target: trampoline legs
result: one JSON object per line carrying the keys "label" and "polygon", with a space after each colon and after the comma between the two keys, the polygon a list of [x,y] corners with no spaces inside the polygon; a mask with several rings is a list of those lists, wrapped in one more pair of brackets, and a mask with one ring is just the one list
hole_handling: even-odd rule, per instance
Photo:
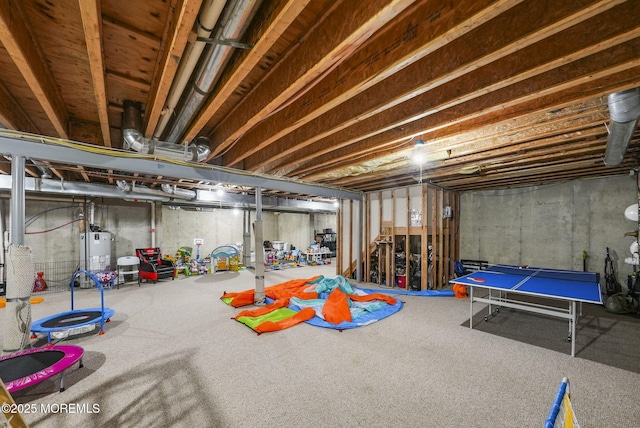
{"label": "trampoline legs", "polygon": [[[61,373],[60,386],[59,392],[64,392],[65,388],[64,383],[64,379],[65,371],[64,371]],[[78,369],[80,369],[84,367],[82,356],[79,361],[79,365]]]}

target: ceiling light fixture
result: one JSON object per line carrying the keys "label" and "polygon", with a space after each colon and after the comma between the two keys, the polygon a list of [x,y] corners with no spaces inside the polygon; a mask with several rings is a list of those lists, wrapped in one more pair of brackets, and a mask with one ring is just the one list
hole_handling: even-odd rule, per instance
{"label": "ceiling light fixture", "polygon": [[424,140],[421,138],[415,141],[414,148],[414,152],[412,158],[413,162],[421,165],[425,160],[425,144]]}
{"label": "ceiling light fixture", "polygon": [[418,181],[421,185],[423,176],[423,164],[426,160],[425,145],[424,139],[420,138],[415,141],[414,148],[414,152],[412,158],[413,162],[419,165],[419,179]]}

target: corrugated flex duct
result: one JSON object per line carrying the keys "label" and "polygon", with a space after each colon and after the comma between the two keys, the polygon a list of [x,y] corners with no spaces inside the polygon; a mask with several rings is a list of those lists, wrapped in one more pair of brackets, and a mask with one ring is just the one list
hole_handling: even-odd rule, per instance
{"label": "corrugated flex duct", "polygon": [[608,96],[608,103],[610,114],[609,132],[604,159],[605,166],[614,167],[619,166],[622,162],[627,149],[628,145],[636,130],[640,116],[640,88],[635,88],[624,91],[613,93]]}

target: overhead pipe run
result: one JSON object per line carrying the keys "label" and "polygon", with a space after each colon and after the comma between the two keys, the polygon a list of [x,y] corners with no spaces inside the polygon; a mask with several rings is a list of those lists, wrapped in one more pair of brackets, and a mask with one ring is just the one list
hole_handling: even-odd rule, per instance
{"label": "overhead pipe run", "polygon": [[[125,180],[117,180],[116,185],[117,189],[124,193],[127,198],[130,198],[130,194],[150,196],[156,196],[160,198],[153,200],[167,201],[172,197],[181,199],[190,200],[195,198],[195,191],[192,196],[186,189],[182,194],[179,188],[177,192],[170,192],[165,190],[165,186],[173,187],[167,184],[162,185],[162,190],[151,189],[141,185],[135,186]],[[122,198],[122,195],[118,196]],[[136,199],[141,199],[140,197]]]}
{"label": "overhead pipe run", "polygon": [[614,167],[619,166],[622,162],[629,143],[635,132],[640,118],[640,87],[627,90],[608,95],[608,103],[611,121],[608,128],[609,132],[605,153],[604,162],[607,167]]}
{"label": "overhead pipe run", "polygon": [[39,170],[41,174],[40,178],[46,179],[50,179],[53,175],[50,169],[44,165],[39,161],[31,159],[31,161],[34,165]]}
{"label": "overhead pipe run", "polygon": [[[153,139],[158,140],[161,136],[169,121],[173,114],[183,92],[195,68],[207,43],[197,40],[189,45],[182,58],[175,78],[168,95],[163,113],[155,129]],[[203,5],[197,18],[196,27],[197,25],[196,33],[198,38],[209,38],[221,14],[226,2],[225,0],[207,0]]]}
{"label": "overhead pipe run", "polygon": [[[166,139],[170,141],[178,140],[184,132],[186,127],[190,124],[205,99],[211,92],[235,48],[227,44],[215,43],[208,46],[202,56],[201,62],[195,73],[192,84],[181,98],[183,101]],[[218,26],[214,39],[222,42],[239,40],[244,33],[251,19],[262,1],[250,0],[231,0],[226,7],[221,21]]]}
{"label": "overhead pipe run", "polygon": [[[251,173],[245,171],[206,164],[188,165],[136,156],[134,158],[118,156],[118,151],[112,150],[113,154],[97,153],[87,150],[83,145],[72,141],[14,131],[0,131],[0,153],[9,156],[24,156],[28,158],[45,159],[49,162],[89,167],[101,170],[110,169],[143,175],[173,177],[200,182],[229,183],[253,188],[260,187],[292,194],[299,194],[338,199],[361,200],[362,192],[344,188],[263,174]],[[0,183],[4,176],[0,175]]]}
{"label": "overhead pipe run", "polygon": [[186,199],[196,199],[197,195],[197,192],[192,190],[182,189],[174,185],[166,184],[162,184],[161,187],[163,191],[174,196]]}
{"label": "overhead pipe run", "polygon": [[194,144],[183,145],[153,140],[144,137],[141,131],[142,126],[141,104],[134,101],[126,100],[122,103],[124,109],[122,127],[123,136],[125,148],[133,150],[139,153],[153,155],[163,158],[174,160],[198,162],[204,162],[207,158],[210,152],[209,141],[206,137],[200,137],[196,138]]}

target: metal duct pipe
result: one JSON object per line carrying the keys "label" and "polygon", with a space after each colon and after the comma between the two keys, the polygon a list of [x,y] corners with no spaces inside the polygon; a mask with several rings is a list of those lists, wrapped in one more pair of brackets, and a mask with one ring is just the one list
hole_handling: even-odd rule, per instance
{"label": "metal duct pipe", "polygon": [[[196,40],[188,46],[180,62],[178,70],[166,101],[163,113],[155,129],[153,139],[158,140],[161,136],[167,124],[172,117],[178,103],[207,43]],[[221,14],[226,2],[225,0],[208,0],[203,5],[198,16],[196,24],[197,28],[196,33],[198,37],[209,38]]]}
{"label": "metal duct pipe", "polygon": [[[196,71],[194,82],[187,90],[183,102],[166,138],[170,141],[178,140],[195,115],[204,100],[213,89],[223,69],[233,52],[234,47],[218,43],[209,45],[203,55],[200,65]],[[236,41],[240,39],[254,14],[262,1],[252,0],[236,0],[227,5],[225,12],[214,39],[222,41]]]}
{"label": "metal duct pipe", "polygon": [[49,179],[53,177],[53,175],[50,169],[39,161],[38,161],[31,159],[32,163],[37,167],[41,174],[41,178]]}
{"label": "metal duct pipe", "polygon": [[153,155],[164,158],[182,161],[204,162],[210,152],[209,144],[205,144],[206,137],[197,137],[197,144],[183,145],[153,140],[145,138],[140,131],[142,122],[141,115],[141,107],[140,103],[128,100],[124,100],[123,105],[124,110],[122,127],[123,129],[123,137],[126,149],[131,149],[139,153]]}
{"label": "metal duct pipe", "polygon": [[[142,186],[135,186],[125,180],[117,180],[116,185],[117,189],[126,194],[127,198],[132,198],[128,193],[139,195],[152,195],[156,196],[165,197],[160,200],[168,200],[168,192],[164,191],[164,186],[172,187],[163,183],[163,190],[152,189]],[[195,191],[193,195],[188,194],[186,189],[183,194],[179,191],[183,189],[178,189],[178,192],[170,193],[177,198],[189,200],[195,198]],[[120,197],[124,196],[121,193],[119,196]]]}
{"label": "metal duct pipe", "polygon": [[162,184],[161,187],[163,191],[172,195],[187,199],[194,199],[198,196],[196,191],[178,188],[177,186],[168,184]]}
{"label": "metal duct pipe", "polygon": [[605,153],[604,162],[607,167],[613,167],[621,165],[629,143],[635,132],[640,118],[640,88],[634,88],[628,90],[610,94],[608,97],[608,103],[611,120],[609,126],[609,133]]}

